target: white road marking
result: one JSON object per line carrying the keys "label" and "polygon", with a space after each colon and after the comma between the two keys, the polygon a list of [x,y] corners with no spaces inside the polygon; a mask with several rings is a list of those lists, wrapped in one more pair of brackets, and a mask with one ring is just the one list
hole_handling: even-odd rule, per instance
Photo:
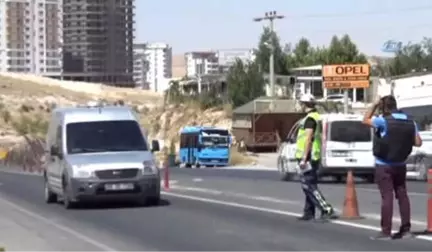
{"label": "white road marking", "polygon": [[[379,193],[379,190],[370,188],[367,188],[359,187],[357,185],[356,190],[358,190],[368,192]],[[408,195],[411,196],[422,196],[424,197],[429,195],[427,193],[413,192],[408,192]]]}
{"label": "white road marking", "polygon": [[[262,212],[275,214],[293,217],[300,217],[301,214],[293,212],[261,207],[233,202],[228,201],[224,201],[207,198],[187,195],[177,193],[167,192],[162,192],[162,194],[169,196],[191,200],[203,202],[212,204],[216,204],[245,209],[257,211]],[[346,226],[355,228],[368,230],[375,231],[379,231],[382,229],[376,226],[355,223],[341,220],[331,220],[328,222],[344,226]],[[432,237],[421,235],[420,235],[415,238],[432,242]],[[397,229],[392,231],[397,232]]]}
{"label": "white road marking", "polygon": [[245,167],[243,166],[230,166],[226,167],[215,167],[210,169],[219,170],[241,170],[258,171],[277,171],[277,168],[262,166]]}
{"label": "white road marking", "polygon": [[204,180],[201,178],[193,178],[193,180],[191,181],[196,182],[201,182]]}
{"label": "white road marking", "polygon": [[12,202],[0,197],[1,204],[2,203],[8,205],[16,210],[21,212],[33,218],[52,226],[69,234],[90,244],[104,251],[117,251],[117,250],[97,241],[86,236],[82,234],[78,231],[73,230],[73,229],[61,224],[59,224],[53,221],[42,216]]}
{"label": "white road marking", "polygon": [[[176,180],[169,180],[169,185],[172,185],[177,184],[178,181]],[[162,179],[160,182],[162,186],[165,184],[165,180]]]}
{"label": "white road marking", "polygon": [[[303,206],[303,202],[283,199],[274,198],[270,197],[255,195],[251,195],[226,191],[222,191],[197,187],[185,187],[176,185],[171,188],[176,189],[182,191],[189,191],[205,193],[215,195],[223,195],[236,197],[260,201],[283,204],[287,204],[299,206]],[[371,219],[376,220],[380,220],[380,215],[373,213],[361,213],[362,216]],[[411,223],[415,225],[424,226],[426,225],[426,221],[412,220],[411,219]],[[335,208],[335,211],[342,213],[342,209]],[[392,221],[397,221],[395,217]]]}
{"label": "white road marking", "polygon": [[298,201],[284,200],[268,197],[251,195],[226,191],[222,191],[197,187],[190,187],[176,186],[172,188],[175,189],[182,191],[190,191],[206,193],[214,195],[223,195],[236,197],[250,199],[259,201],[263,201],[275,203],[279,203],[295,205],[302,205],[302,203]]}
{"label": "white road marking", "polygon": [[[364,214],[360,214],[363,216],[367,218],[376,220],[380,220],[381,218],[380,214],[370,213],[366,213]],[[427,222],[425,221],[415,220],[411,220],[411,224],[422,226],[426,226],[427,224]],[[393,221],[395,221],[394,219]]]}

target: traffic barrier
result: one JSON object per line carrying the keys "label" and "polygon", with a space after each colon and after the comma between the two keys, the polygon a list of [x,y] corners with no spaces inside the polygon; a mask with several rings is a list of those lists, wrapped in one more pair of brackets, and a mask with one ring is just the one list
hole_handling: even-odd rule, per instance
{"label": "traffic barrier", "polygon": [[164,163],[164,190],[169,191],[170,187],[169,182],[169,164],[167,158]]}
{"label": "traffic barrier", "polygon": [[432,234],[432,168],[429,168],[428,171],[427,175],[428,191],[428,200],[427,207],[428,205],[427,212],[427,226],[426,233]]}
{"label": "traffic barrier", "polygon": [[341,218],[344,219],[358,219],[362,218],[359,213],[358,203],[355,186],[354,177],[352,172],[351,170],[347,172],[346,190],[344,204],[343,212]]}

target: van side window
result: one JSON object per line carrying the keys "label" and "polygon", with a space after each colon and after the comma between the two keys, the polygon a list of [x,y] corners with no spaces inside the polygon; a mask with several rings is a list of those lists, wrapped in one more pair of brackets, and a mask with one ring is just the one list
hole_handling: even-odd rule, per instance
{"label": "van side window", "polygon": [[287,137],[286,141],[289,142],[296,141],[297,134],[299,129],[300,124],[298,121],[292,128]]}
{"label": "van side window", "polygon": [[186,141],[187,139],[185,134],[181,134],[180,137],[180,148],[185,148],[186,146]]}
{"label": "van side window", "polygon": [[296,142],[297,140],[297,135],[300,128],[300,124],[298,124],[296,128],[294,130],[291,136],[291,140],[292,142]]}
{"label": "van side window", "polygon": [[60,126],[58,126],[56,132],[55,144],[58,148],[62,149],[62,127]]}

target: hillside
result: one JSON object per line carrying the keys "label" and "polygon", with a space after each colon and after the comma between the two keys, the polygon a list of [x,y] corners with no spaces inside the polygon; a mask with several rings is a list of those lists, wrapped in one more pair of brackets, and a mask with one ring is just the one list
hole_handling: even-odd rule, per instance
{"label": "hillside", "polygon": [[[112,87],[108,87],[96,84],[68,81],[53,80],[53,79],[29,75],[21,75],[9,73],[2,73],[0,76],[0,115],[3,121],[0,125],[0,144],[7,145],[14,142],[23,132],[18,128],[26,123],[30,124],[36,120],[46,120],[53,107],[60,106],[73,106],[93,100],[103,99],[109,102],[115,102],[119,100],[124,100],[127,104],[140,109],[144,108],[151,109],[162,105],[162,96],[148,91],[132,89],[125,89]],[[34,133],[43,133],[41,132],[31,132]]]}
{"label": "hillside", "polygon": [[178,149],[178,133],[181,127],[188,125],[212,125],[231,129],[230,111],[226,109],[213,109],[202,111],[193,103],[187,104],[163,106],[163,96],[149,91],[134,89],[109,87],[97,84],[69,81],[63,81],[29,75],[21,75],[9,73],[1,73],[0,78],[0,124],[0,147],[4,149],[25,149],[22,145],[27,144],[23,136],[25,135],[43,139],[46,132],[48,116],[54,107],[61,106],[73,106],[91,101],[102,99],[112,104],[122,100],[126,105],[133,107],[138,113],[140,117],[140,123],[147,131],[150,139],[159,139],[167,148],[173,140]]}

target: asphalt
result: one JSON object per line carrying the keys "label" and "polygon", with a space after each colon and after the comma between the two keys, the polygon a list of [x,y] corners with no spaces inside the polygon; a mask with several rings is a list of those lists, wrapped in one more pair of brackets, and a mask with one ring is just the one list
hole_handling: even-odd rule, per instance
{"label": "asphalt", "polygon": [[[202,169],[186,169],[170,168],[171,180],[178,180],[181,184],[179,189],[190,191],[194,193],[203,193],[205,192],[214,194],[219,191],[223,191],[225,195],[236,195],[240,198],[245,195],[249,198],[261,198],[260,202],[266,206],[276,203],[280,203],[284,207],[289,207],[289,210],[297,211],[301,211],[303,206],[304,198],[298,182],[284,182],[280,180],[280,174],[276,171],[249,170],[237,169],[214,169],[210,168]],[[427,216],[427,202],[428,196],[426,192],[427,183],[418,181],[408,181],[407,185],[412,207],[411,208],[413,223],[418,229],[424,229]],[[381,199],[376,185],[357,180],[356,185],[356,189],[360,212],[364,216],[368,216],[377,219],[379,218]],[[346,187],[345,183],[337,183],[327,181],[320,183],[320,187],[328,201],[332,203],[337,209],[342,210],[345,198],[345,191]],[[395,208],[394,218],[398,219],[398,213],[397,202],[395,199]]]}
{"label": "asphalt", "polygon": [[[175,174],[180,174],[185,175],[207,177],[218,178],[233,178],[241,180],[255,180],[276,182],[280,182],[280,175],[276,169],[272,170],[256,169],[255,170],[247,167],[238,167],[216,168],[209,168],[191,169],[174,167],[169,170]],[[410,192],[417,193],[426,193],[426,183],[421,181],[407,181],[407,185]],[[358,181],[357,187],[362,188],[366,188],[375,189],[376,185],[372,183],[367,183],[363,181]],[[328,184],[335,185],[336,183],[332,181],[323,181],[322,184]]]}
{"label": "asphalt", "polygon": [[[5,211],[4,218],[15,212],[35,222],[31,230],[36,231],[21,234],[21,241],[31,242],[37,239],[46,239],[45,244],[51,244],[51,239],[55,239],[54,245],[47,247],[35,242],[31,250],[58,251],[68,247],[72,250],[110,250],[211,251],[264,251],[297,251],[301,250],[340,251],[370,250],[377,251],[430,251],[431,241],[420,239],[410,239],[390,241],[371,241],[368,236],[374,235],[376,231],[356,227],[347,222],[321,223],[315,222],[305,223],[295,220],[296,211],[287,203],[273,204],[244,196],[253,194],[264,189],[263,184],[288,186],[276,180],[256,178],[254,173],[245,173],[240,177],[218,170],[210,171],[202,170],[173,170],[171,174],[171,190],[163,194],[163,205],[156,207],[136,207],[132,205],[116,205],[90,206],[75,210],[66,210],[59,204],[48,205],[43,202],[43,182],[42,177],[0,172],[0,210],[6,207],[16,210]],[[211,193],[210,189],[199,191],[192,188],[206,188],[197,182],[215,187],[224,192],[235,191],[238,195]],[[276,198],[280,195],[271,190],[266,193]],[[1,240],[7,248],[11,239]],[[295,193],[285,196],[287,202]],[[257,191],[247,191],[257,187]],[[51,233],[58,233],[57,238]]]}

